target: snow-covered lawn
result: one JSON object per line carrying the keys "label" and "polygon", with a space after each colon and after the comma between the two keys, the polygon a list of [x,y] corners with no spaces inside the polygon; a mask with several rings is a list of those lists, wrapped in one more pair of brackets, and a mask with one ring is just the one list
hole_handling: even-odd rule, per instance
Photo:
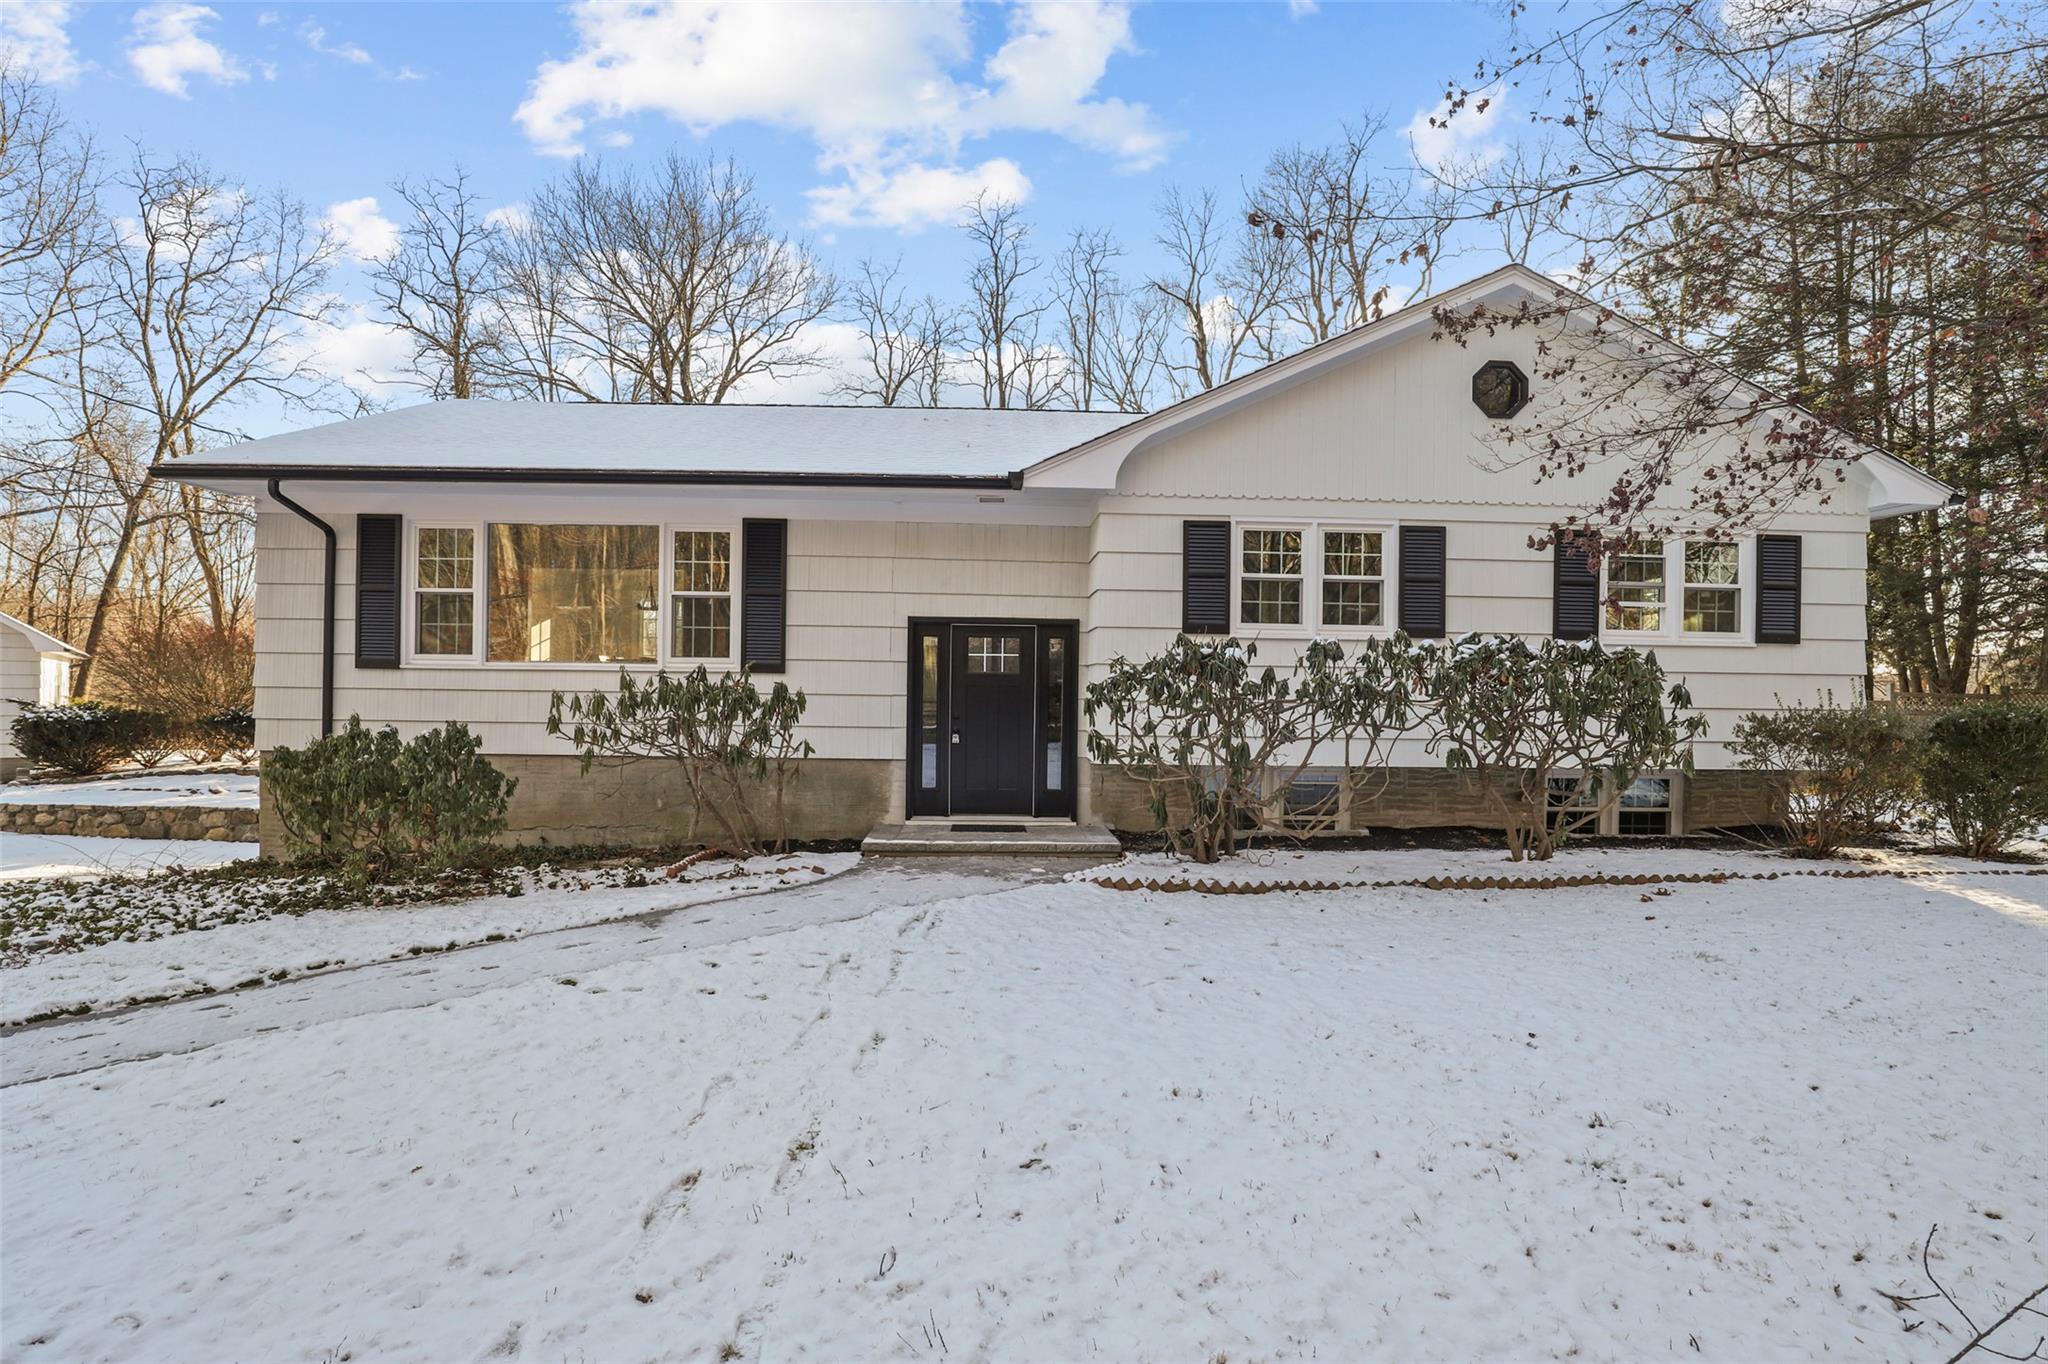
{"label": "snow-covered lawn", "polygon": [[0,882],[48,879],[76,880],[218,866],[259,856],[258,845],[252,842],[62,836],[8,832],[0,835]]}
{"label": "snow-covered lawn", "polygon": [[1317,1359],[1944,1360],[1962,1344],[1939,1302],[1899,1310],[1883,1294],[1927,1294],[1917,1256],[1931,1225],[1941,1282],[1984,1323],[2048,1278],[2047,877],[1971,875],[1511,892],[1393,889],[1210,897],[1053,882],[893,909],[885,869],[833,883],[880,906],[870,916],[273,1034],[10,1088],[5,1096],[4,1351],[10,1359]]}
{"label": "snow-covered lawn", "polygon": [[[9,900],[0,909],[34,923],[6,944],[11,956],[72,933],[94,945],[40,956],[0,973],[0,1025],[71,1011],[205,992],[327,969],[593,923],[808,883],[852,867],[858,854],[830,853],[701,862],[685,867],[676,881],[640,863],[581,869],[532,868],[508,873],[517,893],[446,902],[300,911],[291,907],[296,888],[315,878],[224,882],[186,881],[45,889],[34,903]],[[204,843],[193,846],[212,849],[238,845]]]}
{"label": "snow-covered lawn", "polygon": [[258,777],[252,773],[166,772],[129,773],[110,777],[0,784],[0,803],[254,809],[258,806]]}

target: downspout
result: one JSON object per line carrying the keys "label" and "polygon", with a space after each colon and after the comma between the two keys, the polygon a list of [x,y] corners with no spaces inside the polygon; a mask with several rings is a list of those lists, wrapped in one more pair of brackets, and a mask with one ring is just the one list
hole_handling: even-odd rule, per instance
{"label": "downspout", "polygon": [[326,737],[333,732],[335,684],[337,536],[332,526],[282,493],[278,477],[271,477],[267,487],[269,497],[321,532],[325,541],[323,594],[321,708],[321,736]]}

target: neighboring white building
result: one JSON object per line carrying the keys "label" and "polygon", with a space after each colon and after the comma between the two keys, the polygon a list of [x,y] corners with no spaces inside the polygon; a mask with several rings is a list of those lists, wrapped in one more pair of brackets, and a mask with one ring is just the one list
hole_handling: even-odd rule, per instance
{"label": "neighboring white building", "polygon": [[[423,405],[256,441],[156,470],[159,475],[258,499],[257,703],[259,747],[305,743],[330,715],[414,730],[459,718],[520,782],[514,826],[574,842],[674,836],[683,828],[671,775],[644,770],[579,777],[569,745],[543,732],[550,692],[612,687],[618,670],[749,664],[808,693],[804,733],[817,750],[799,785],[798,834],[845,837],[906,816],[1076,816],[1134,828],[1150,822],[1131,795],[1081,759],[1079,689],[1115,656],[1156,652],[1184,628],[1254,638],[1275,662],[1312,635],[1555,633],[1654,646],[1712,722],[1694,782],[1666,785],[1671,829],[1740,821],[1759,812],[1722,744],[1735,717],[1796,696],[1855,693],[1864,674],[1866,533],[1873,519],[1942,506],[1949,490],[1886,454],[1869,451],[1831,497],[1792,508],[1763,535],[1692,556],[1674,539],[1633,566],[1665,603],[1624,632],[1597,607],[1603,588],[1527,542],[1586,499],[1586,481],[1545,483],[1478,458],[1502,421],[1475,406],[1475,370],[1504,363],[1538,374],[1533,332],[1506,330],[1465,347],[1433,339],[1432,307],[1551,302],[1554,282],[1512,266],[1153,414],[757,406],[654,407],[471,401]],[[1485,815],[1419,746],[1396,755],[1401,777],[1355,824],[1469,823]],[[1686,587],[1695,558],[1715,559],[1718,582]]]}
{"label": "neighboring white building", "polygon": [[25,705],[55,705],[69,699],[71,664],[87,657],[82,651],[4,612],[0,612],[0,781],[10,781],[25,773],[26,764],[13,745],[12,724]]}

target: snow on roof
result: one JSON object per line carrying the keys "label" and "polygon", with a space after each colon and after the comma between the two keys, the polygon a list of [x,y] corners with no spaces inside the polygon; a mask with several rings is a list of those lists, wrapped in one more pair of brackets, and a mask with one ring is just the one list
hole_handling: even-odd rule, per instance
{"label": "snow on roof", "polygon": [[85,653],[61,639],[35,628],[5,612],[0,612],[0,625],[13,629],[26,638],[39,654],[60,654],[68,657],[81,659],[86,657]]}
{"label": "snow on roof", "polygon": [[342,467],[372,470],[632,472],[674,474],[740,474],[755,477],[850,476],[925,479],[1002,477],[1135,420],[1137,414],[947,408],[705,404],[687,405],[560,403],[447,399],[285,433],[198,455],[161,469],[175,479],[186,467],[220,477],[244,466],[253,472]]}

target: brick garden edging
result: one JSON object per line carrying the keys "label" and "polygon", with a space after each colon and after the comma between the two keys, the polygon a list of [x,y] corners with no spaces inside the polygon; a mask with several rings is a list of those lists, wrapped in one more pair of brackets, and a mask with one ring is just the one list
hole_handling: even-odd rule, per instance
{"label": "brick garden edging", "polygon": [[1081,877],[1083,883],[1120,891],[1185,892],[1220,895],[1372,888],[1413,888],[1437,890],[1535,890],[1603,886],[1631,886],[1677,884],[1723,884],[1730,881],[1766,881],[1798,876],[1846,879],[1895,878],[1903,879],[1959,875],[1984,876],[2048,876],[2048,867],[1964,869],[1916,868],[1800,869],[1767,872],[1592,874],[1540,876],[1442,876],[1389,880],[1326,880],[1225,882],[1211,878],[1200,880],[1116,877]]}
{"label": "brick garden edging", "polygon": [[192,806],[127,806],[60,804],[0,804],[0,832],[76,836],[223,841],[256,841],[259,813],[257,809]]}

